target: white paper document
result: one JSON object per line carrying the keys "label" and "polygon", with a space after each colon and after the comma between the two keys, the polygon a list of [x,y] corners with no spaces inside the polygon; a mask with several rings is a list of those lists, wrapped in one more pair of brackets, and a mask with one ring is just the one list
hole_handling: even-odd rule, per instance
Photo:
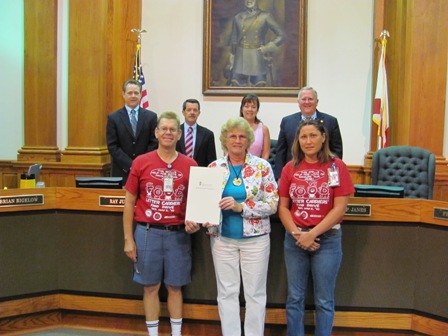
{"label": "white paper document", "polygon": [[208,222],[211,224],[219,224],[221,210],[218,204],[222,196],[222,191],[223,169],[219,168],[195,167],[191,167],[190,172],[187,203],[186,214],[186,220],[191,220],[197,223],[203,223]]}

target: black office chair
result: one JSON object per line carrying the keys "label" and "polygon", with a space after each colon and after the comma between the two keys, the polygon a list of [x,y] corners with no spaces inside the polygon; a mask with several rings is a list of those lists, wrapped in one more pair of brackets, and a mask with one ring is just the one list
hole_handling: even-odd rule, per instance
{"label": "black office chair", "polygon": [[433,199],[433,189],[435,177],[435,156],[429,151],[418,147],[406,146],[392,146],[387,148],[381,149],[374,153],[372,163],[372,185],[400,186],[404,188],[404,198],[414,198]]}
{"label": "black office chair", "polygon": [[35,181],[37,182],[39,181],[40,173],[42,168],[42,164],[31,164],[33,165],[29,166],[28,173],[28,175],[32,175],[32,173],[35,177]]}

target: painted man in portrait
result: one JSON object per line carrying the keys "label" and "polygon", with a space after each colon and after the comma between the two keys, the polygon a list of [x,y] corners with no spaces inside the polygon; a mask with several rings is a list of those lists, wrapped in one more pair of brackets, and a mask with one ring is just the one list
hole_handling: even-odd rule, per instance
{"label": "painted man in portrait", "polygon": [[258,0],[243,0],[245,9],[233,17],[232,30],[230,40],[230,56],[228,70],[228,74],[231,86],[246,87],[256,87],[275,86],[275,81],[273,69],[273,64],[275,53],[281,44],[285,41],[286,37],[283,29],[276,21],[271,13],[259,9],[258,4]]}

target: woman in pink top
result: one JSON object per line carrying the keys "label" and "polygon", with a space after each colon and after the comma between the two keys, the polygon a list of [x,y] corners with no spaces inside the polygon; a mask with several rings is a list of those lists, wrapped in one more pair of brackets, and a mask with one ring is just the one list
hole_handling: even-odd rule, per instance
{"label": "woman in pink top", "polygon": [[242,98],[240,109],[240,116],[247,120],[254,132],[255,140],[249,149],[249,153],[267,160],[269,159],[270,149],[270,135],[268,127],[261,122],[257,117],[258,111],[260,106],[259,97],[253,94],[248,94]]}

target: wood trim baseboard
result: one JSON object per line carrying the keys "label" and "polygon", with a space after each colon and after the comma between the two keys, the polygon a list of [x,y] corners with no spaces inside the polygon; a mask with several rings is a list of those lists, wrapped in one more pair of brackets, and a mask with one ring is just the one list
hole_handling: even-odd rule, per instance
{"label": "wood trim baseboard", "polygon": [[[0,302],[0,333],[4,331],[4,327],[10,325],[12,320],[28,315],[49,312],[74,311],[108,315],[122,316],[127,319],[131,316],[144,316],[143,304],[141,300],[113,298],[67,294],[50,294],[37,297],[20,299]],[[380,329],[393,330],[401,330],[424,333],[430,335],[441,335],[448,330],[448,323],[426,317],[413,313],[340,311],[336,311],[334,326],[340,328]],[[206,321],[220,321],[217,305],[184,303],[183,318],[191,320]],[[267,308],[266,315],[266,324],[279,325],[286,325],[285,309],[281,308]],[[37,328],[54,327],[55,324],[62,323],[58,316],[53,314],[46,324],[43,319],[37,319],[38,322],[32,323],[33,319],[28,319],[27,328]],[[311,310],[306,312],[305,325],[313,325],[314,314]],[[161,304],[161,317],[170,317],[165,303]],[[244,314],[244,309],[242,309],[242,317]]]}

